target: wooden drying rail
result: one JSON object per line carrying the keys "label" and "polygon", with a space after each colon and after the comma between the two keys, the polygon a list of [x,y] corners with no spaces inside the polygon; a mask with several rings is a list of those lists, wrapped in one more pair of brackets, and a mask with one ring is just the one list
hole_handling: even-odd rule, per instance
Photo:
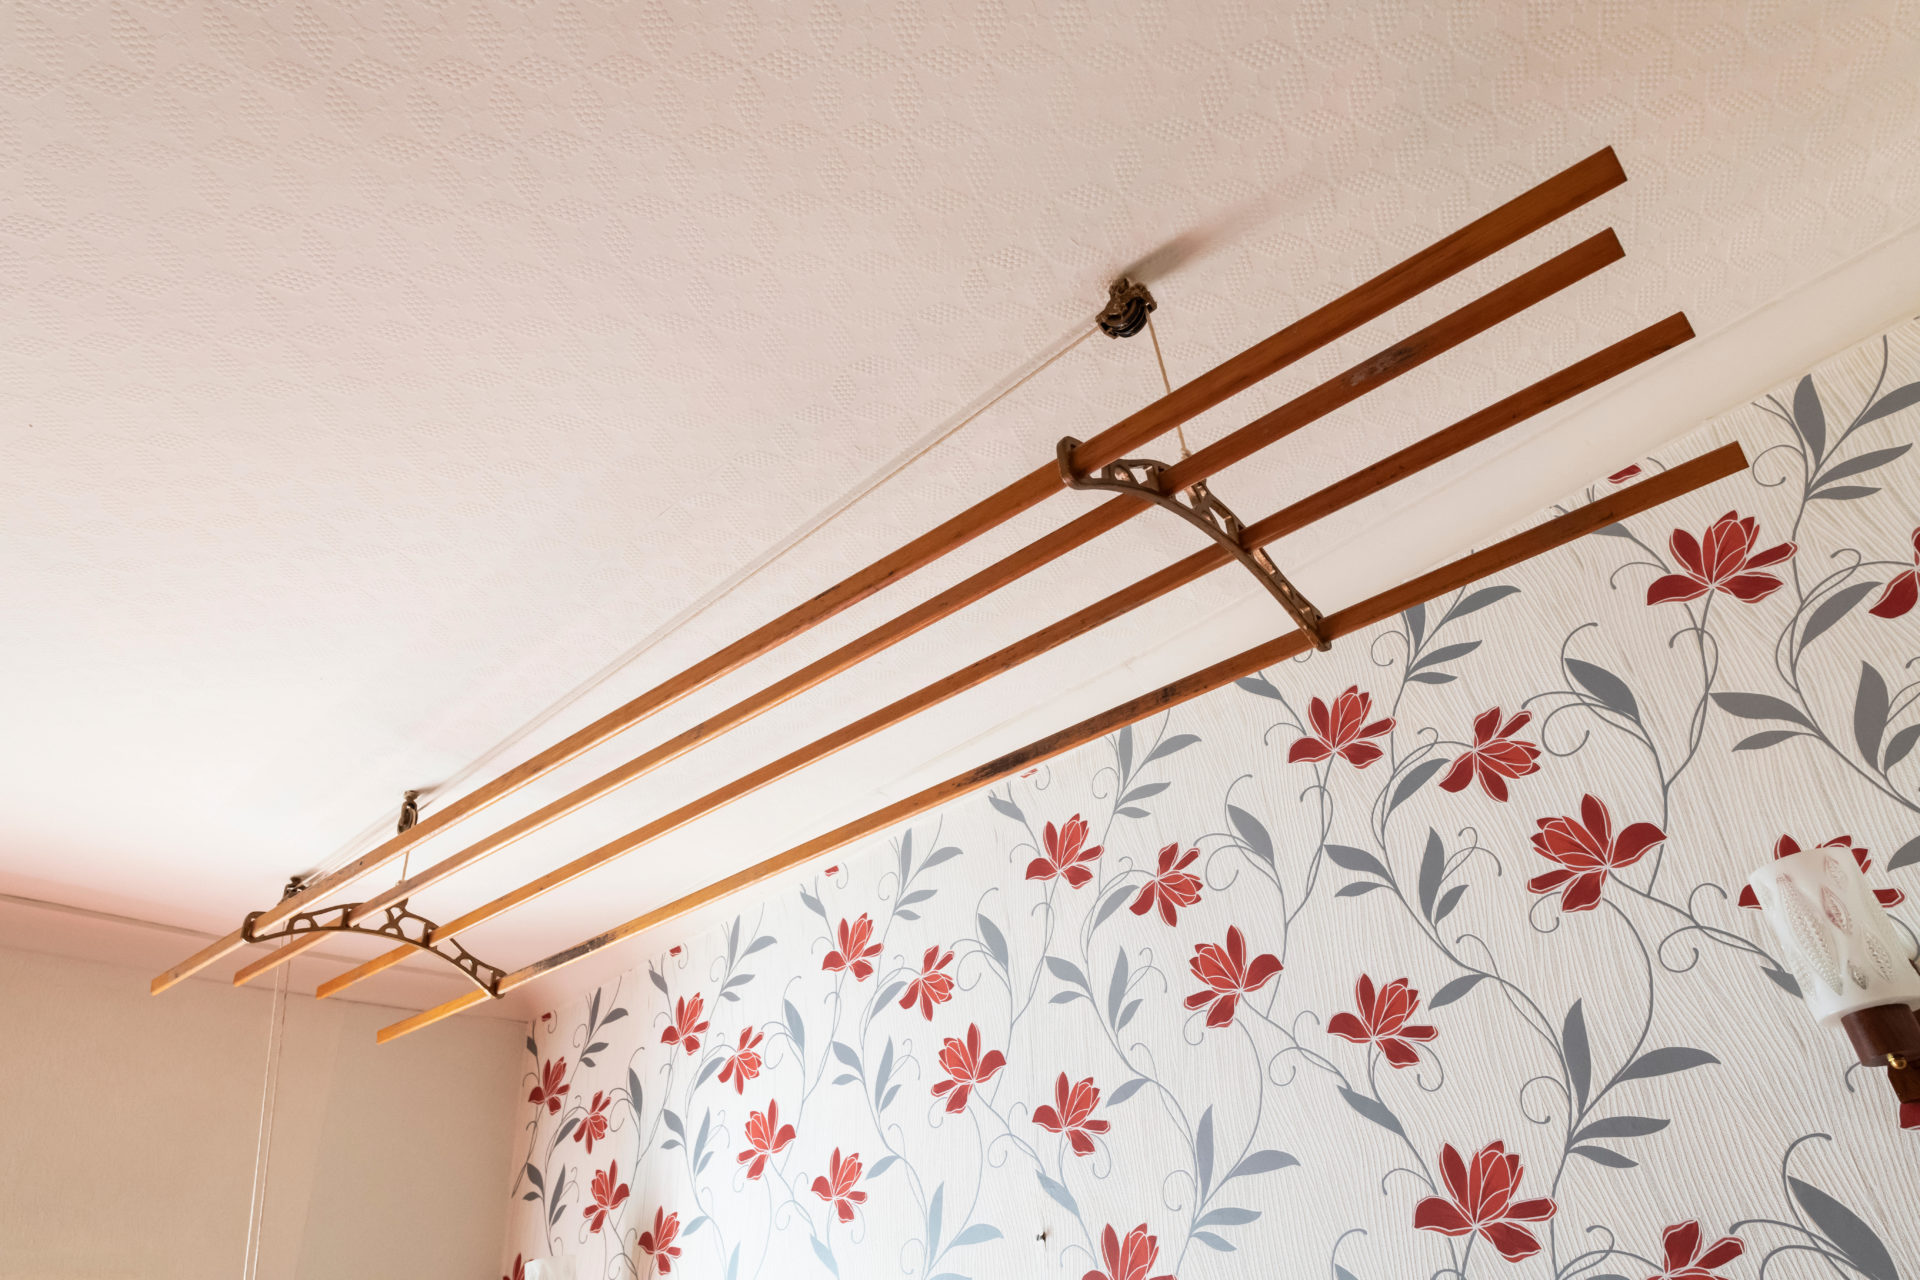
{"label": "wooden drying rail", "polygon": [[[1010,670],[1229,563],[1227,551],[1212,545],[958,671],[845,726],[485,904],[437,926],[437,939],[482,924],[700,817]],[[1694,336],[1686,317],[1676,313],[1246,528],[1242,541],[1247,549],[1263,546],[1602,383]],[[653,763],[649,752],[441,864],[448,872],[623,784]],[[405,960],[415,949],[401,945],[321,984],[317,993],[324,999]],[[414,891],[410,881],[397,896]]]}
{"label": "wooden drying rail", "polygon": [[[1626,176],[1610,147],[1581,161],[1181,387],[1077,447],[1072,460],[1076,470],[1094,472],[1285,367],[1623,183]],[[909,543],[419,821],[366,854],[287,897],[254,918],[254,930],[266,931],[398,857],[414,844],[493,804],[633,725],[1043,501],[1062,487],[1056,466],[1051,461]],[[248,931],[243,927],[152,979],[151,990],[158,994],[248,944]]]}
{"label": "wooden drying rail", "polygon": [[[899,616],[621,766],[355,906],[348,915],[356,921],[375,915],[476,861],[631,782],[647,772],[785,702],[1146,512],[1146,504],[1122,495],[1074,519]],[[1167,468],[1160,480],[1166,492],[1176,492],[1219,472],[1625,256],[1616,235],[1609,229],[1594,235]],[[316,933],[295,939],[235,972],[234,984],[245,984],[326,938]],[[450,923],[433,931],[434,938],[447,937],[459,927]]]}
{"label": "wooden drying rail", "polygon": [[[1306,651],[1312,643],[1303,632],[1293,631],[1071,726],[880,809],[507,975],[499,984],[501,994],[652,928],[924,813],[958,797],[1013,776],[1031,766]],[[1336,638],[1372,626],[1414,606],[1511,567],[1743,469],[1747,461],[1739,444],[1728,445],[1618,491],[1325,617],[1325,633]],[[381,1029],[376,1039],[383,1044],[425,1027],[489,998],[488,993],[477,990]]]}

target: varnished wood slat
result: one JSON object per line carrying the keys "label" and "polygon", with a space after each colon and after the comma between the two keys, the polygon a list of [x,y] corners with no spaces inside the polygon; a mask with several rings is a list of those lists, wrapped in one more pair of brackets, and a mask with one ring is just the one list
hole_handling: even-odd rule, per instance
{"label": "varnished wood slat", "polygon": [[[1087,719],[857,819],[505,976],[500,985],[503,993],[649,929],[887,829],[1102,736],[1307,651],[1311,641],[1296,630]],[[1375,625],[1413,606],[1441,596],[1740,471],[1747,463],[1741,447],[1735,442],[1622,489],[1325,617],[1325,633],[1336,638]],[[463,997],[382,1029],[382,1044],[455,1014],[472,1002]]]}
{"label": "varnished wood slat", "polygon": [[[1283,368],[1625,182],[1625,174],[1611,148],[1604,148],[1290,325],[1085,442],[1075,451],[1073,462],[1080,470],[1093,470],[1132,451]],[[894,581],[1038,504],[1060,487],[1056,467],[1046,464],[846,579],[458,799],[424,816],[416,825],[264,912],[256,927],[263,930],[351,884],[429,836],[485,808],[636,723],[864,599]],[[156,994],[246,944],[237,930],[151,980]]]}
{"label": "varnished wood slat", "polygon": [[[1018,666],[1174,590],[1229,562],[1225,549],[1212,545],[972,664],[629,833],[437,927],[436,938],[486,922],[718,808]],[[1684,314],[1674,314],[1515,393],[1244,529],[1243,544],[1250,549],[1263,546],[1600,384],[1694,336]],[[329,997],[408,958],[415,949],[397,947],[323,983],[315,994]]]}

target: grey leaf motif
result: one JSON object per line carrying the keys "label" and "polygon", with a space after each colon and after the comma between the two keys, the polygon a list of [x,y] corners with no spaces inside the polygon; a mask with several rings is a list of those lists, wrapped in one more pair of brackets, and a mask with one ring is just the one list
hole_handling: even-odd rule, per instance
{"label": "grey leaf motif", "polygon": [[1838,480],[1858,475],[1898,459],[1912,448],[1911,443],[1897,446],[1873,450],[1837,464],[1827,470],[1816,482],[1817,486],[1823,488]]}
{"label": "grey leaf motif", "polygon": [[1109,986],[1108,1003],[1108,1017],[1110,1023],[1117,1022],[1121,1005],[1126,993],[1129,971],[1126,951],[1123,947],[1118,950]]}
{"label": "grey leaf motif", "polygon": [[1413,605],[1402,614],[1402,619],[1406,627],[1414,648],[1417,650],[1424,640],[1426,613],[1425,603]]}
{"label": "grey leaf motif", "polygon": [[1862,425],[1897,412],[1920,402],[1920,381],[1893,389],[1878,399],[1859,419]]}
{"label": "grey leaf motif", "polygon": [[1430,828],[1422,859],[1418,881],[1418,893],[1421,910],[1428,919],[1432,919],[1445,868],[1445,850],[1443,842],[1435,829]]}
{"label": "grey leaf motif", "polygon": [[1812,727],[1802,713],[1792,705],[1779,698],[1763,694],[1739,692],[1723,692],[1711,695],[1715,704],[1730,714],[1744,719],[1757,720],[1779,719],[1804,727]]}
{"label": "grey leaf motif", "polygon": [[1210,1105],[1203,1114],[1196,1131],[1195,1148],[1196,1175],[1200,1185],[1203,1201],[1211,1184],[1213,1153],[1213,1109]]}
{"label": "grey leaf motif", "polygon": [[1485,978],[1485,974],[1471,973],[1447,982],[1429,1001],[1428,1009],[1435,1009],[1453,1003],[1465,995]]}
{"label": "grey leaf motif", "polygon": [[1229,821],[1241,841],[1246,844],[1252,853],[1270,866],[1274,864],[1275,854],[1270,834],[1262,823],[1250,813],[1229,803],[1226,807]]}
{"label": "grey leaf motif", "polygon": [[1617,1078],[1621,1083],[1628,1080],[1650,1078],[1682,1071],[1703,1065],[1718,1064],[1719,1060],[1705,1051],[1691,1047],[1677,1046],[1654,1050],[1644,1054],[1621,1070]]}
{"label": "grey leaf motif", "polygon": [[1364,1095],[1342,1086],[1338,1090],[1344,1100],[1361,1115],[1397,1135],[1405,1136],[1402,1125],[1390,1110],[1370,1096]]}
{"label": "grey leaf motif", "polygon": [[1208,1212],[1195,1222],[1194,1227],[1249,1225],[1260,1217],[1259,1211],[1244,1208],[1223,1206]]}
{"label": "grey leaf motif", "polygon": [[804,1023],[798,1010],[790,1000],[783,1000],[783,1009],[787,1029],[797,1048],[804,1054],[805,1048]]}
{"label": "grey leaf motif", "polygon": [[1920,837],[1915,837],[1904,844],[1888,859],[1885,869],[1891,871],[1920,862]]}
{"label": "grey leaf motif", "polygon": [[989,792],[988,797],[989,802],[995,810],[1014,821],[1019,822],[1025,822],[1023,811],[1012,800]]}
{"label": "grey leaf motif", "polygon": [[1771,965],[1763,965],[1762,973],[1790,996],[1796,999],[1801,999],[1803,994],[1797,981],[1790,975]]}
{"label": "grey leaf motif", "polygon": [[817,1256],[833,1275],[838,1276],[838,1267],[831,1250],[818,1236],[810,1238],[813,1249]]}
{"label": "grey leaf motif", "polygon": [[1125,1101],[1147,1083],[1146,1077],[1136,1077],[1124,1082],[1113,1090],[1106,1100],[1107,1107],[1116,1106]]}
{"label": "grey leaf motif", "polygon": [[1808,495],[1810,500],[1845,501],[1857,500],[1871,496],[1881,491],[1877,486],[1853,486],[1841,485],[1821,489]]}
{"label": "grey leaf motif", "polygon": [[1509,585],[1497,585],[1478,589],[1467,595],[1451,613],[1451,617],[1456,618],[1465,617],[1509,596],[1519,593],[1520,588]]}
{"label": "grey leaf motif", "polygon": [[1461,884],[1453,887],[1442,895],[1436,907],[1433,918],[1436,925],[1449,916],[1458,905],[1467,889],[1467,885]]}
{"label": "grey leaf motif", "polygon": [[635,1071],[630,1067],[627,1072],[627,1083],[631,1105],[637,1119],[643,1112],[643,1090]]}
{"label": "grey leaf motif", "polygon": [[1096,928],[1124,904],[1128,898],[1136,894],[1137,890],[1133,885],[1122,884],[1110,892],[1102,902],[1095,914],[1092,927]]}
{"label": "grey leaf motif", "polygon": [[1572,1141],[1577,1143],[1598,1139],[1615,1139],[1647,1136],[1665,1129],[1672,1123],[1668,1119],[1634,1116],[1615,1116],[1594,1121],[1574,1134]]}
{"label": "grey leaf motif", "polygon": [[1571,677],[1607,709],[1635,721],[1639,719],[1637,702],[1628,686],[1615,674],[1594,664],[1568,657],[1565,663]]}
{"label": "grey leaf motif", "polygon": [[1002,1232],[996,1227],[987,1223],[976,1223],[961,1231],[950,1243],[948,1249],[983,1243],[1002,1238]]}
{"label": "grey leaf motif", "polygon": [[1233,1179],[1277,1170],[1298,1165],[1299,1161],[1287,1152],[1271,1149],[1253,1151],[1242,1159],[1222,1180],[1222,1184]]}
{"label": "grey leaf motif", "polygon": [[962,851],[959,847],[949,845],[936,850],[924,861],[921,867],[922,872],[951,859],[960,856]]}
{"label": "grey leaf motif", "polygon": [[1888,742],[1882,763],[1882,770],[1891,769],[1909,754],[1920,737],[1920,723],[1898,731]]}
{"label": "grey leaf motif", "polygon": [[1735,744],[1731,750],[1737,751],[1758,750],[1767,748],[1792,738],[1806,735],[1794,730],[1768,730],[1748,736]]}
{"label": "grey leaf motif", "polygon": [[937,1256],[942,1221],[944,1182],[935,1189],[930,1201],[927,1216],[928,1244],[929,1252]]}
{"label": "grey leaf motif", "polygon": [[1142,762],[1142,767],[1155,761],[1169,756],[1199,741],[1199,736],[1191,733],[1174,735],[1164,739],[1154,748]]}
{"label": "grey leaf motif", "polygon": [[1444,759],[1436,758],[1423,761],[1409,769],[1395,788],[1389,806],[1389,810],[1398,807],[1416,792],[1448,762]]}
{"label": "grey leaf motif", "polygon": [[1343,886],[1335,892],[1335,897],[1357,897],[1378,889],[1385,888],[1383,884],[1377,881],[1359,881]]}
{"label": "grey leaf motif", "polygon": [[1792,414],[1795,427],[1807,445],[1811,459],[1818,461],[1825,450],[1826,428],[1824,413],[1817,390],[1810,374],[1800,380],[1794,394]]}
{"label": "grey leaf motif", "polygon": [[1886,725],[1889,707],[1889,695],[1884,679],[1870,663],[1863,662],[1854,706],[1853,723],[1855,738],[1863,759],[1870,768],[1877,766],[1880,756],[1880,744]]}
{"label": "grey leaf motif", "polygon": [[1789,1177],[1788,1182],[1794,1198],[1822,1235],[1834,1244],[1858,1270],[1875,1280],[1899,1280],[1898,1271],[1884,1242],[1859,1216],[1823,1191],[1800,1179]]}
{"label": "grey leaf motif", "polygon": [[1123,780],[1131,776],[1133,747],[1132,729],[1130,725],[1123,725],[1116,734],[1115,747],[1118,766],[1120,775]]}
{"label": "grey leaf motif", "polygon": [[1369,852],[1348,846],[1330,844],[1325,846],[1327,855],[1335,864],[1347,870],[1376,875],[1384,879],[1389,878],[1386,867]]}
{"label": "grey leaf motif", "polygon": [[1869,593],[1883,584],[1877,581],[1865,581],[1847,585],[1836,590],[1818,605],[1811,613],[1803,630],[1800,643],[1803,648],[1837,623]]}
{"label": "grey leaf motif", "polygon": [[832,1042],[831,1049],[835,1057],[856,1071],[860,1070],[860,1060],[854,1049],[842,1042],[836,1040]]}
{"label": "grey leaf motif", "polygon": [[1637,1167],[1637,1162],[1626,1156],[1607,1148],[1591,1145],[1574,1146],[1569,1153],[1579,1155],[1589,1160],[1607,1167],[1623,1169]]}
{"label": "grey leaf motif", "polygon": [[1064,981],[1072,983],[1085,991],[1090,991],[1090,984],[1078,966],[1063,958],[1054,956],[1047,956],[1044,961],[1049,970],[1057,977]]}
{"label": "grey leaf motif", "polygon": [[1562,1039],[1567,1069],[1581,1107],[1585,1108],[1591,1081],[1591,1055],[1581,1001],[1577,999],[1568,1011],[1563,1024]]}
{"label": "grey leaf motif", "polygon": [[1255,675],[1234,680],[1235,686],[1253,694],[1275,700],[1283,700],[1283,695],[1263,676]]}
{"label": "grey leaf motif", "polygon": [[1009,953],[1007,944],[1003,935],[995,923],[983,914],[978,914],[976,920],[982,941],[989,953],[1003,970],[1007,968],[1009,963]]}
{"label": "grey leaf motif", "polygon": [[1427,653],[1414,664],[1412,671],[1418,671],[1450,661],[1467,655],[1479,648],[1482,642],[1475,640],[1446,645]]}
{"label": "grey leaf motif", "polygon": [[1217,1251],[1228,1252],[1235,1251],[1236,1247],[1222,1237],[1209,1231],[1197,1230],[1192,1233],[1192,1239],[1205,1245]]}
{"label": "grey leaf motif", "polygon": [[1079,1210],[1076,1202],[1068,1189],[1062,1184],[1048,1177],[1045,1173],[1036,1171],[1036,1175],[1044,1190],[1057,1202],[1078,1216]]}
{"label": "grey leaf motif", "polygon": [[1920,401],[1920,381],[1893,389],[1878,399],[1862,415],[1859,422],[1863,425],[1904,409]]}

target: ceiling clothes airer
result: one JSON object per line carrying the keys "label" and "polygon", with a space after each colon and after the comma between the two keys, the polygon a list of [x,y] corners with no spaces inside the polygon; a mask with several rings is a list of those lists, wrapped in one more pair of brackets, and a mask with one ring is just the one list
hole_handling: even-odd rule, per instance
{"label": "ceiling clothes airer", "polygon": [[[1076,450],[1073,465],[1083,471],[1099,468],[1208,409],[1622,184],[1626,176],[1610,147],[1588,157],[1110,427]],[[418,825],[315,881],[255,919],[256,928],[266,930],[315,901],[350,885],[420,841],[500,800],[667,706],[852,606],[886,586],[1039,504],[1061,489],[1057,465],[1051,461],[687,669],[422,819]],[[156,995],[249,944],[246,932],[237,929],[152,980]],[[937,619],[926,616],[885,642],[890,643]]]}
{"label": "ceiling clothes airer", "polygon": [[[1122,496],[1090,511],[901,615],[607,773],[352,908],[354,919],[366,917],[629,783],[634,779],[805,691],[1147,510],[1134,496]],[[1156,475],[1169,494],[1193,487],[1214,472],[1255,453],[1261,446],[1318,418],[1535,301],[1621,257],[1618,241],[1609,230],[1593,237],[1269,413]],[[235,976],[242,982],[289,957],[295,943],[248,966]],[[1692,334],[1683,317],[1675,317],[1660,334],[1669,346]],[[1394,475],[1348,493],[1349,502],[1398,477]],[[357,970],[325,988],[326,995],[366,974]],[[436,938],[474,923],[464,918],[441,926]],[[1137,585],[1129,590],[1133,608],[1152,598]],[[1009,667],[1054,645],[1048,643],[1000,665]],[[1272,538],[1301,527],[1304,521],[1276,529]],[[960,689],[911,708],[918,711]]]}
{"label": "ceiling clothes airer", "polygon": [[[880,709],[539,878],[439,926],[442,935],[474,927],[725,804],[902,721],[1168,593],[1229,562],[1228,548],[1204,549],[946,677]],[[1257,549],[1377,490],[1382,484],[1453,455],[1687,339],[1692,331],[1682,315],[1658,323],[1246,528],[1243,546]],[[587,793],[645,762],[644,756],[565,797],[483,842],[448,858],[443,867],[497,848],[585,801]],[[407,958],[409,949],[401,946],[322,983],[317,994],[328,997]]]}
{"label": "ceiling clothes airer", "polygon": [[[1578,537],[1604,508],[1604,524],[1731,473],[1744,463],[1730,446],[1388,592],[1325,617],[1285,579],[1263,545],[1621,373],[1692,336],[1684,315],[1671,316],[1261,521],[1246,526],[1204,486],[1209,477],[1624,256],[1611,229],[1595,235],[1206,447],[1171,464],[1123,455],[1617,186],[1625,176],[1610,148],[1582,161],[1083,443],[1061,440],[1055,460],[519,765],[265,912],[252,913],[241,929],[153,980],[157,993],[241,947],[269,936],[299,936],[239,971],[236,983],[264,973],[324,935],[280,927],[297,916],[324,918],[332,930],[383,932],[404,944],[321,986],[330,995],[425,948],[456,964],[477,984],[469,995],[382,1032],[382,1040],[426,1024],[719,896],[1213,687],[1289,654],[1320,646],[1432,595]],[[1237,561],[1254,573],[1301,629],[858,820],[527,969],[504,975],[493,966],[459,965],[451,936],[628,852],[653,838],[1051,649],[1223,565]],[[413,936],[396,936],[379,924],[413,894],[889,647],[1152,507],[1167,509],[1206,531],[1214,545],[476,909]],[[1034,505],[1060,488],[1108,488],[1117,496],[807,666],[527,815],[365,900],[313,913],[311,904],[677,700]],[[1112,337],[1149,330],[1159,359],[1150,292],[1122,279],[1096,323]]]}

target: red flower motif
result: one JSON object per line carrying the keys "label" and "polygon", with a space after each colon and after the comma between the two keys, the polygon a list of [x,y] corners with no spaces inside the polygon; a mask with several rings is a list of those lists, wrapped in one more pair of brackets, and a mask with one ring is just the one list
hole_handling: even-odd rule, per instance
{"label": "red flower motif", "polygon": [[1503,1142],[1494,1142],[1479,1151],[1469,1169],[1451,1144],[1444,1146],[1440,1158],[1441,1172],[1452,1201],[1430,1196],[1417,1204],[1413,1226],[1454,1237],[1476,1233],[1490,1242],[1507,1261],[1518,1261],[1536,1254],[1541,1247],[1532,1232],[1516,1223],[1545,1221],[1553,1216],[1558,1206],[1548,1197],[1513,1202],[1523,1172],[1519,1155],[1506,1153]]}
{"label": "red flower motif", "polygon": [[525,1280],[525,1267],[523,1255],[517,1254],[509,1275],[502,1278],[502,1280]]}
{"label": "red flower motif", "polygon": [[1650,1280],[1728,1280],[1712,1273],[1744,1254],[1744,1243],[1734,1236],[1722,1237],[1701,1253],[1701,1233],[1698,1221],[1689,1221],[1667,1227],[1663,1234],[1665,1268]]}
{"label": "red flower motif", "polygon": [[[1102,1260],[1107,1270],[1092,1269],[1085,1273],[1082,1280],[1149,1280],[1148,1273],[1158,1258],[1157,1237],[1148,1234],[1144,1222],[1129,1232],[1123,1242],[1109,1223],[1102,1232]],[[1152,1277],[1152,1280],[1175,1280],[1171,1274]]]}
{"label": "red flower motif", "polygon": [[1610,482],[1617,485],[1627,482],[1641,473],[1642,469],[1639,465],[1633,464],[1613,473],[1607,478]]}
{"label": "red flower motif", "polygon": [[738,1046],[727,1056],[717,1076],[722,1084],[733,1082],[737,1095],[743,1094],[745,1083],[759,1074],[762,1066],[762,1058],[756,1049],[764,1038],[764,1033],[754,1036],[752,1026],[748,1025],[739,1032]]}
{"label": "red flower motif", "polygon": [[697,993],[689,1000],[684,997],[677,999],[674,1021],[662,1031],[661,1042],[668,1045],[680,1044],[689,1055],[698,1051],[701,1036],[711,1024],[701,1017],[704,1004],[704,997]]}
{"label": "red flower motif", "polygon": [[670,1274],[672,1269],[671,1260],[680,1256],[682,1248],[672,1243],[679,1231],[678,1213],[667,1214],[662,1207],[657,1207],[652,1230],[642,1232],[638,1239],[639,1248],[654,1261],[660,1274]]}
{"label": "red flower motif", "polygon": [[1527,776],[1538,772],[1540,748],[1533,743],[1516,740],[1512,736],[1530,722],[1531,713],[1523,710],[1502,725],[1500,708],[1496,707],[1481,714],[1474,722],[1474,746],[1457,759],[1439,785],[1448,792],[1462,791],[1477,776],[1485,793],[1495,801],[1508,801],[1507,779]]}
{"label": "red flower motif", "polygon": [[1912,537],[1915,568],[1896,575],[1886,583],[1877,602],[1868,610],[1873,615],[1889,619],[1900,617],[1910,611],[1920,597],[1920,528],[1915,528]]}
{"label": "red flower motif", "polygon": [[[1850,852],[1863,876],[1872,868],[1872,862],[1868,849],[1853,846],[1851,835],[1839,835],[1815,847],[1821,849],[1841,849]],[[1884,908],[1892,908],[1901,905],[1905,899],[1904,892],[1896,888],[1871,890],[1875,899]],[[1783,834],[1775,845],[1773,856],[1777,860],[1803,851],[1791,836]],[[1759,910],[1760,904],[1750,884],[1744,887],[1737,900],[1739,906]]]}
{"label": "red flower motif", "polygon": [[934,1083],[931,1090],[933,1096],[946,1096],[945,1110],[949,1113],[959,1113],[965,1109],[972,1087],[984,1083],[1006,1065],[1005,1055],[997,1049],[981,1054],[981,1034],[977,1024],[970,1024],[965,1042],[953,1037],[946,1037],[938,1057],[941,1067],[951,1078]]}
{"label": "red flower motif", "polygon": [[1090,1077],[1070,1086],[1067,1075],[1063,1072],[1057,1078],[1055,1105],[1041,1105],[1033,1111],[1033,1121],[1051,1132],[1065,1133],[1076,1155],[1085,1156],[1094,1153],[1095,1145],[1091,1135],[1107,1133],[1110,1126],[1108,1121],[1088,1118],[1100,1101],[1101,1092]]}
{"label": "red flower motif", "polygon": [[1314,734],[1298,739],[1289,750],[1288,763],[1319,762],[1337,753],[1357,769],[1364,769],[1384,754],[1379,746],[1361,740],[1380,736],[1392,731],[1396,722],[1391,716],[1367,723],[1371,708],[1371,695],[1359,692],[1356,686],[1351,686],[1335,698],[1331,712],[1318,696],[1310,700],[1308,718]]}
{"label": "red flower motif", "polygon": [[1745,603],[1757,603],[1782,586],[1782,580],[1774,574],[1753,571],[1788,560],[1796,551],[1796,545],[1788,541],[1756,554],[1757,522],[1753,517],[1742,518],[1730,510],[1712,524],[1699,541],[1686,531],[1675,529],[1670,536],[1670,550],[1683,571],[1658,577],[1648,588],[1647,604],[1696,600],[1713,590],[1721,590]]}
{"label": "red flower motif", "polygon": [[574,1131],[573,1138],[576,1142],[584,1142],[587,1154],[591,1155],[594,1142],[605,1138],[608,1131],[609,1121],[606,1111],[612,1100],[602,1092],[596,1090],[588,1112]]}
{"label": "red flower motif", "polygon": [[565,1058],[547,1061],[543,1066],[540,1080],[529,1094],[528,1101],[537,1105],[544,1102],[549,1112],[557,1114],[561,1110],[563,1097],[570,1091],[570,1086],[564,1082],[566,1071]]}
{"label": "red flower motif", "polygon": [[1190,965],[1192,976],[1207,984],[1206,988],[1187,997],[1185,1007],[1191,1011],[1212,1004],[1205,1025],[1211,1028],[1225,1027],[1233,1022],[1239,997],[1257,991],[1282,970],[1282,963],[1273,954],[1261,954],[1248,963],[1244,939],[1238,927],[1229,926],[1225,947],[1210,943],[1197,944]]}
{"label": "red flower motif", "polygon": [[816,1176],[811,1188],[815,1194],[832,1205],[842,1223],[854,1221],[855,1206],[866,1202],[867,1192],[853,1189],[861,1174],[863,1166],[858,1153],[849,1154],[843,1162],[840,1151],[836,1146],[830,1159],[828,1175]]}
{"label": "red flower motif", "polygon": [[1652,847],[1665,839],[1664,833],[1651,823],[1639,822],[1627,826],[1615,840],[1607,807],[1591,795],[1584,796],[1579,820],[1570,816],[1538,819],[1539,830],[1531,839],[1536,852],[1561,866],[1528,881],[1529,891],[1544,895],[1566,885],[1560,903],[1562,911],[1592,910],[1598,904],[1608,873],[1636,863]]}
{"label": "red flower motif", "polygon": [[899,1003],[901,1009],[911,1009],[917,1001],[926,1020],[930,1021],[934,1004],[948,1002],[952,997],[954,978],[942,971],[954,960],[954,953],[950,950],[943,953],[937,945],[928,947],[924,955],[922,972],[910,982]]}
{"label": "red flower motif", "polygon": [[1419,992],[1411,988],[1406,978],[1395,979],[1377,993],[1370,977],[1363,974],[1356,985],[1356,1000],[1359,1016],[1343,1011],[1334,1015],[1327,1024],[1327,1031],[1356,1043],[1374,1043],[1396,1070],[1417,1063],[1419,1055],[1411,1042],[1426,1042],[1436,1038],[1437,1029],[1430,1025],[1407,1025],[1419,1005]]}
{"label": "red flower motif", "polygon": [[744,1128],[749,1147],[737,1155],[737,1163],[747,1164],[746,1178],[756,1181],[763,1173],[769,1156],[776,1154],[797,1137],[793,1126],[779,1124],[777,1100],[770,1100],[766,1112],[751,1112]]}
{"label": "red flower motif", "polygon": [[592,1203],[583,1208],[583,1214],[587,1221],[591,1232],[598,1233],[606,1223],[608,1217],[620,1207],[630,1195],[630,1189],[627,1184],[618,1182],[617,1161],[611,1161],[607,1169],[595,1173],[591,1182]]}
{"label": "red flower motif", "polygon": [[823,957],[822,971],[851,971],[857,981],[863,981],[875,972],[869,958],[879,955],[883,949],[881,944],[873,940],[873,925],[867,914],[863,913],[850,924],[844,917],[838,924],[838,946]]}
{"label": "red flower motif", "polygon": [[1096,859],[1103,851],[1103,845],[1082,848],[1089,832],[1089,825],[1076,813],[1058,831],[1050,820],[1043,829],[1044,856],[1035,858],[1027,867],[1025,875],[1026,880],[1048,880],[1058,876],[1066,881],[1071,888],[1080,888],[1092,878],[1092,872],[1084,865]]}
{"label": "red flower motif", "polygon": [[1190,849],[1183,856],[1179,854],[1179,843],[1175,842],[1162,848],[1158,856],[1158,868],[1155,874],[1142,888],[1129,909],[1133,914],[1143,915],[1158,903],[1160,917],[1169,926],[1177,925],[1177,909],[1194,906],[1199,900],[1202,882],[1198,876],[1186,870],[1200,856],[1197,848]]}

